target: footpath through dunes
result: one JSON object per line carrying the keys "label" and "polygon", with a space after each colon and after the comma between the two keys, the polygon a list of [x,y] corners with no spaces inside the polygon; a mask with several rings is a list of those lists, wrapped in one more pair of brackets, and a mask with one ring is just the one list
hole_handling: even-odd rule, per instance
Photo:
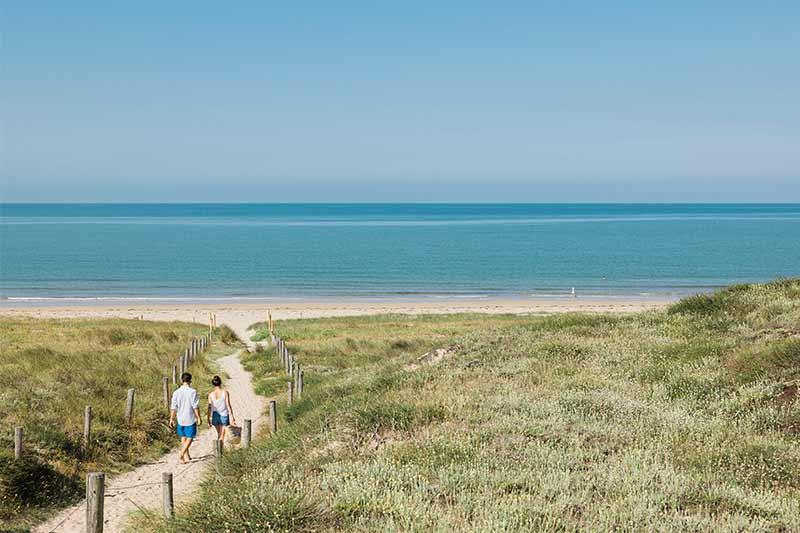
{"label": "footpath through dunes", "polygon": [[[192,448],[193,461],[187,465],[180,464],[178,447],[156,461],[140,466],[134,470],[106,480],[104,507],[104,530],[108,532],[122,531],[130,514],[140,510],[155,510],[160,507],[162,500],[162,472],[172,472],[174,497],[176,505],[187,499],[199,486],[206,471],[213,463],[215,431],[208,427],[205,419]],[[254,436],[261,424],[265,400],[256,394],[251,383],[251,375],[243,367],[239,359],[242,350],[238,351],[217,360],[221,371],[229,376],[224,385],[230,390],[235,416],[240,425],[244,419],[252,419]],[[66,509],[50,520],[34,528],[34,532],[69,532],[82,533],[86,531],[86,510],[85,501]],[[249,347],[254,344],[247,333],[247,325],[240,321],[232,320],[229,326]],[[205,418],[205,399],[201,398],[200,414]]]}

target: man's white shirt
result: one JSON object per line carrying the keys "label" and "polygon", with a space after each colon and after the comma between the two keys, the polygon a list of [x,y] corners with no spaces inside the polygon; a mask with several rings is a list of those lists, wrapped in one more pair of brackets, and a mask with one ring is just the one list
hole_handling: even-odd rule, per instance
{"label": "man's white shirt", "polygon": [[197,422],[194,411],[199,405],[199,397],[196,390],[184,383],[182,386],[173,392],[171,402],[171,409],[176,411],[177,419],[177,424],[183,426],[191,426]]}

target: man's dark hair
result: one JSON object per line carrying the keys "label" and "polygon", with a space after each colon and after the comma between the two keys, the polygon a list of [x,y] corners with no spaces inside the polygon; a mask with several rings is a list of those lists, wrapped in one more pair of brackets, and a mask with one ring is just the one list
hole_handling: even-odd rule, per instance
{"label": "man's dark hair", "polygon": [[217,387],[221,386],[222,382],[221,378],[217,375],[216,375],[212,378],[211,383],[212,385],[216,387]]}
{"label": "man's dark hair", "polygon": [[192,376],[189,372],[184,372],[181,376],[181,382],[189,384],[192,380]]}

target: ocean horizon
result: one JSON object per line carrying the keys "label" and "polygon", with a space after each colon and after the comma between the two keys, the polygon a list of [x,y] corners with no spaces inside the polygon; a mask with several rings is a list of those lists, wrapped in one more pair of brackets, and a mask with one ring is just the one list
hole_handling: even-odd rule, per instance
{"label": "ocean horizon", "polygon": [[327,299],[423,299],[570,298],[573,286],[578,297],[672,299],[737,283],[766,281],[800,274],[800,204],[469,204],[465,203],[251,204],[238,203],[136,204],[0,203],[0,306],[26,303],[116,301],[253,301]]}

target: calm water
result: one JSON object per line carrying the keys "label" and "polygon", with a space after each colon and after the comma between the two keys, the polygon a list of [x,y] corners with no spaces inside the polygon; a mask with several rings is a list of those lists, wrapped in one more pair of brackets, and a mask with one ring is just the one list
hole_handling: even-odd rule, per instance
{"label": "calm water", "polygon": [[7,204],[0,206],[0,295],[6,304],[40,298],[268,298],[275,297],[476,298],[492,296],[566,296],[573,285],[581,296],[676,296],[733,283],[800,275],[800,205],[548,205],[380,204],[326,205],[167,204],[85,205]]}

